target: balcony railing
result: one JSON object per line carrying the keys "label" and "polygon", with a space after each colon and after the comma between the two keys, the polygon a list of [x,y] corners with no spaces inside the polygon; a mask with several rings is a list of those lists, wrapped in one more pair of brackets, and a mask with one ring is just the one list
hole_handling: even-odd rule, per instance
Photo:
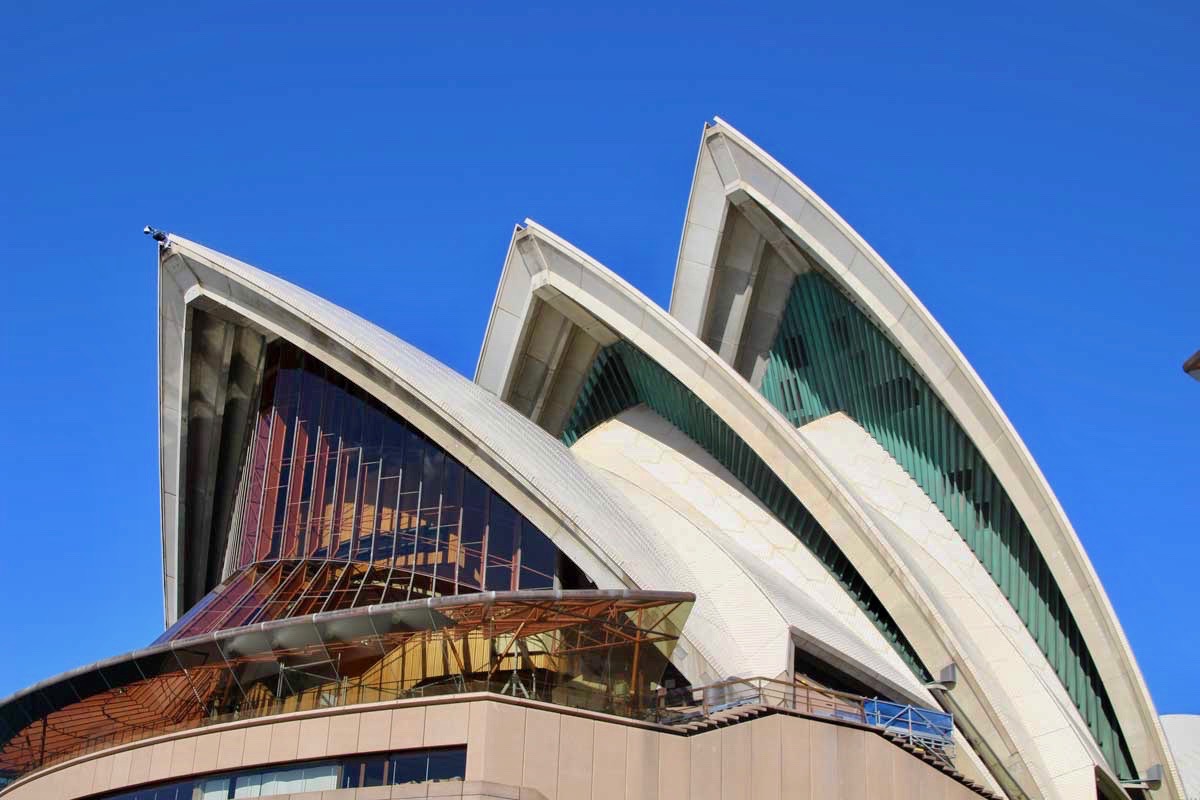
{"label": "balcony railing", "polygon": [[[477,680],[454,678],[417,687],[343,679],[335,688],[325,685],[253,705],[245,705],[236,712],[210,715],[198,723],[127,728],[116,734],[90,739],[73,750],[70,758],[166,734],[282,714],[389,701],[477,693],[518,697],[576,709],[598,712],[658,724],[699,730],[736,720],[742,711],[761,712],[780,709],[874,727],[909,741],[952,767],[953,749],[953,717],[948,713],[876,700],[812,685],[799,680],[793,683],[760,677],[733,679],[704,686],[659,690],[645,695],[619,694],[587,687],[540,682],[536,672],[505,671]],[[39,767],[65,759],[47,759]]]}
{"label": "balcony railing", "polygon": [[879,729],[910,744],[948,766],[953,766],[954,751],[953,736],[953,714],[917,706],[898,704],[815,686],[801,679],[791,682],[759,677],[735,679],[680,691],[660,690],[653,713],[642,717],[656,722],[698,729],[715,722],[737,719],[742,711],[752,708],[781,709],[856,723]]}

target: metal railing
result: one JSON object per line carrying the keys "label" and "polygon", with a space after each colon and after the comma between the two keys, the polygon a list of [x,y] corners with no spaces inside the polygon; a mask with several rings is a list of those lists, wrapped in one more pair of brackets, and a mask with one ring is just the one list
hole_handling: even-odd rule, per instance
{"label": "metal railing", "polygon": [[868,700],[863,704],[868,724],[900,732],[907,732],[909,736],[930,738],[937,740],[951,740],[953,735],[953,719],[951,714],[910,705],[902,705],[879,700]]}
{"label": "metal railing", "polygon": [[759,706],[852,722],[879,729],[907,741],[914,747],[948,766],[953,766],[954,751],[953,736],[954,727],[952,714],[936,710],[863,697],[814,685],[800,679],[793,682],[757,677],[733,679],[672,694],[672,690],[660,690],[651,718],[655,722],[699,728],[706,722],[714,723],[737,716],[736,712],[739,707]]}
{"label": "metal railing", "polygon": [[718,724],[742,706],[760,706],[856,723],[899,735],[948,764],[953,757],[953,721],[952,714],[882,701],[812,685],[799,679],[794,682],[758,677],[733,679],[698,687],[663,689],[647,693],[620,693],[576,683],[548,683],[535,673],[502,671],[483,680],[457,677],[417,686],[375,681],[367,683],[348,679],[295,693],[285,698],[269,697],[258,703],[245,703],[235,711],[184,720],[174,723],[131,727],[76,743],[68,752],[48,753],[18,774],[89,753],[158,736],[230,722],[267,717],[280,714],[396,700],[425,698],[470,693],[489,693],[523,698],[575,709],[598,712],[662,725],[681,726],[707,721]]}
{"label": "metal railing", "polygon": [[672,724],[673,719],[704,719],[739,706],[758,705],[795,711],[807,714],[847,720],[868,725],[864,706],[865,698],[800,682],[790,682],[760,677],[732,679],[686,690],[686,697],[676,693],[673,697],[670,690],[660,694],[658,721]]}
{"label": "metal railing", "polygon": [[579,684],[549,683],[535,672],[504,670],[481,679],[454,675],[442,680],[415,685],[411,682],[346,679],[290,693],[285,697],[275,697],[268,693],[242,701],[235,710],[212,710],[200,717],[188,716],[172,722],[160,722],[122,727],[108,733],[74,741],[69,749],[45,752],[12,774],[0,774],[0,786],[29,772],[74,758],[168,734],[200,729],[231,722],[252,720],[290,713],[347,707],[378,702],[425,699],[471,693],[488,693],[517,697],[573,708],[650,721],[654,715],[655,694],[616,693],[603,688]]}

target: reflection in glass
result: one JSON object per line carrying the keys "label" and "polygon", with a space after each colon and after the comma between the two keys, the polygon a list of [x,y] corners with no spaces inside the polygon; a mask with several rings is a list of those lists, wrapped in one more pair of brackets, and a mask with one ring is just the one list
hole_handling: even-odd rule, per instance
{"label": "reflection in glass", "polygon": [[[482,597],[459,596],[385,606],[337,607],[333,612],[305,614],[161,646],[34,691],[10,707],[21,716],[0,720],[11,733],[0,745],[0,774],[15,776],[89,752],[205,725],[335,707],[472,692],[491,692],[618,715],[639,716],[654,708],[653,691],[667,667],[693,596],[681,593],[533,591]],[[300,608],[311,597],[325,606],[377,595],[388,571],[366,563],[266,562],[249,567],[251,587],[270,580],[292,588],[277,608]],[[284,772],[268,780],[307,783],[308,777]],[[247,589],[248,604],[256,607],[257,595]]]}
{"label": "reflection in glass", "polygon": [[175,782],[107,795],[102,800],[225,800],[247,798],[262,798],[306,792],[320,792],[343,788],[374,787],[426,781],[461,780],[465,777],[466,747],[406,751],[315,763],[262,767],[237,773],[210,777],[197,783],[192,781]]}
{"label": "reflection in glass", "polygon": [[286,342],[277,341],[268,347],[258,411],[247,452],[231,561],[239,570],[157,640],[161,641],[322,611],[435,596],[491,591],[584,587],[590,583],[541,531],[475,475],[418,430],[342,376]]}

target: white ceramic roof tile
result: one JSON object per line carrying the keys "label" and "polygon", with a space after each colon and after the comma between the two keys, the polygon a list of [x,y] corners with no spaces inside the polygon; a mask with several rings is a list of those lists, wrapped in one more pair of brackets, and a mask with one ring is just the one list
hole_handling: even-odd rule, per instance
{"label": "white ceramic roof tile", "polygon": [[762,649],[786,638],[792,626],[859,666],[931,705],[933,700],[885,639],[813,555],[756,500],[739,490],[737,480],[710,455],[646,406],[637,406],[590,430],[571,449],[592,465],[653,522],[654,535],[661,539],[656,551],[673,553],[671,580],[683,580],[698,597],[692,618],[714,620],[699,631],[690,619],[685,631],[728,674],[760,673],[784,662],[786,646],[768,654]]}
{"label": "white ceramic roof tile", "polygon": [[838,412],[801,427],[801,434],[856,495],[878,528],[904,560],[960,642],[964,658],[1009,720],[1008,731],[1042,785],[1054,787],[1055,796],[1070,796],[1058,779],[1102,759],[1083,721],[1037,645],[979,561],[924,492],[876,441],[850,418]]}
{"label": "white ceramic roof tile", "polygon": [[1179,774],[1188,798],[1200,798],[1200,714],[1173,714],[1161,716],[1161,722]]}

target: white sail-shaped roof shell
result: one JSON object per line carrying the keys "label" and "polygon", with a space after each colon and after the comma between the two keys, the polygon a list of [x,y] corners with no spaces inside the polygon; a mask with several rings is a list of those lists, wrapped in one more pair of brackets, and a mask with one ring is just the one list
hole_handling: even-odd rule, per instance
{"label": "white sail-shaped roof shell", "polygon": [[[673,502],[684,496],[641,460],[622,458],[620,437],[640,424],[634,414],[622,415],[588,434],[570,451],[555,438],[574,402],[575,393],[598,349],[623,339],[691,390],[772,469],[852,562],[931,673],[950,663],[958,667],[958,686],[944,699],[972,734],[969,771],[1011,794],[1039,798],[1082,796],[1098,782],[1110,793],[1122,791],[1064,695],[1015,629],[1011,670],[988,662],[991,643],[979,638],[1006,625],[999,594],[978,576],[970,551],[939,528],[935,514],[893,513],[885,505],[895,496],[916,510],[921,490],[899,474],[883,496],[873,475],[842,459],[851,445],[867,460],[876,456],[850,420],[798,431],[733,367],[753,310],[744,298],[717,297],[712,281],[730,207],[767,215],[771,234],[800,244],[908,357],[969,433],[1007,488],[1045,555],[1096,660],[1137,767],[1164,766],[1162,796],[1182,797],[1177,775],[1137,664],[1081,544],[1025,447],[978,377],[936,322],[877,254],[811,191],[740,134],[721,121],[705,130],[689,203],[669,314],[598,262],[533,222],[518,228],[511,243],[473,383],[379,327],[282,279],[180,237],[168,236],[160,248],[160,420],[164,609],[168,624],[186,609],[181,576],[189,567],[182,540],[189,512],[187,466],[189,371],[193,313],[200,311],[291,343],[357,383],[481,477],[540,528],[602,588],[681,590],[701,594],[681,645],[694,679],[786,668],[788,647],[805,641],[897,694],[925,703],[931,696],[869,624],[831,611],[831,600],[764,557],[717,517]],[[931,553],[963,567],[960,584],[978,607],[995,611],[988,625],[972,625],[948,582],[932,580]],[[727,335],[712,347],[697,337],[719,302]],[[1050,702],[1021,706],[1034,681]],[[687,448],[673,444],[662,453],[677,459]]]}
{"label": "white sail-shaped roof shell", "polygon": [[[620,339],[630,342],[694,392],[770,464],[860,570],[931,670],[953,662],[961,675],[953,700],[1014,792],[1031,797],[1076,797],[1102,786],[1107,792],[1122,793],[1119,783],[1047,664],[1029,656],[1031,640],[1018,642],[1022,665],[1006,671],[988,663],[974,629],[958,613],[950,588],[930,581],[894,529],[895,520],[878,513],[859,477],[837,473],[819,445],[785,420],[732,364],[742,343],[728,339],[707,344],[696,338],[715,309],[714,278],[729,208],[740,205],[769,216],[770,236],[803,246],[913,361],[968,430],[1013,495],[1047,556],[1095,655],[1138,770],[1165,768],[1164,796],[1180,797],[1177,779],[1140,672],[1083,549],[1028,452],[978,378],[935,321],[877,255],[811,191],[734,130],[720,121],[705,130],[689,204],[669,315],[605,267],[550,232],[528,220],[510,247],[476,371],[476,380],[553,432],[561,431],[575,394],[558,386],[578,386],[595,351]],[[746,296],[719,297],[728,330],[752,330]],[[1006,602],[995,587],[973,582],[983,606],[1001,609]],[[1036,707],[1021,706],[1022,690],[1035,684],[1051,700]],[[948,545],[973,575],[979,566],[964,542]],[[577,345],[582,331],[591,348]],[[913,501],[924,496],[911,484]]]}
{"label": "white sail-shaped roof shell", "polygon": [[[178,604],[179,538],[185,509],[176,487],[182,466],[178,443],[186,434],[178,398],[185,371],[183,354],[188,306],[209,308],[302,348],[361,385],[480,475],[534,522],[602,588],[697,586],[709,579],[699,571],[719,575],[723,595],[708,598],[684,632],[684,652],[709,654],[696,663],[710,676],[777,674],[786,668],[786,646],[767,656],[728,646],[730,633],[767,624],[746,613],[748,602],[762,602],[764,582],[745,575],[743,563],[718,549],[703,564],[667,530],[648,521],[626,497],[598,475],[596,465],[576,456],[553,437],[482,388],[426,354],[359,317],[280,278],[181,237],[171,236],[162,248],[163,470],[164,589],[168,615]],[[789,607],[773,634],[790,643],[790,626],[823,634],[836,629],[836,636],[821,636],[838,644],[844,657],[869,669],[899,695],[929,703],[929,695],[890,652],[874,630],[870,645],[832,620],[818,604],[791,596],[782,604],[777,597],[763,608]],[[709,627],[708,641],[695,641],[709,612],[724,615],[726,622]]]}
{"label": "white sail-shaped roof shell", "polygon": [[[898,347],[939,396],[977,446],[1005,488],[1050,567],[1097,666],[1136,764],[1142,769],[1161,764],[1167,774],[1166,791],[1179,797],[1181,790],[1147,686],[1103,586],[1067,516],[1021,438],[969,362],[929,312],[880,255],[826,203],[780,163],[720,118],[705,127],[695,169],[673,285],[670,313],[698,335],[715,305],[722,305],[730,315],[751,314],[749,297],[717,298],[713,280],[730,208],[745,209],[749,215],[765,215],[764,236],[799,244],[806,257],[815,260]],[[741,348],[762,345],[748,341],[755,327],[744,323],[739,332],[724,337],[722,355],[731,362]],[[747,367],[752,384],[762,374]]]}

